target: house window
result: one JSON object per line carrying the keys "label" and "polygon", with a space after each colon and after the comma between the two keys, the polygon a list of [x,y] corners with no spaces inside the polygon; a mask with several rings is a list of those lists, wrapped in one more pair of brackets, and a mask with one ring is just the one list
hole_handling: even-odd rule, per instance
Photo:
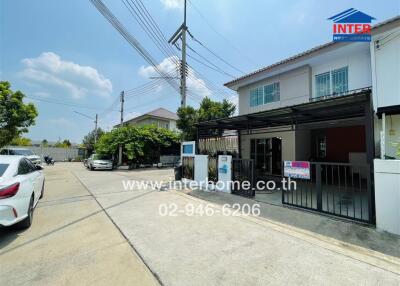
{"label": "house window", "polygon": [[277,101],[281,100],[280,99],[280,92],[279,83],[273,83],[275,84],[271,84],[264,86],[264,104],[269,103]]}
{"label": "house window", "polygon": [[346,67],[332,71],[332,94],[342,93],[348,91],[348,68]]}
{"label": "house window", "polygon": [[250,90],[250,105],[251,107],[261,105],[263,104],[263,90],[260,86],[259,88],[257,88]]}
{"label": "house window", "polygon": [[348,66],[343,68],[337,69],[332,71],[317,75],[316,76],[316,97],[322,97],[330,95],[339,94],[348,91]]}
{"label": "house window", "polygon": [[326,96],[330,94],[330,72],[327,72],[327,73],[316,75],[316,93],[317,97],[321,97]]}

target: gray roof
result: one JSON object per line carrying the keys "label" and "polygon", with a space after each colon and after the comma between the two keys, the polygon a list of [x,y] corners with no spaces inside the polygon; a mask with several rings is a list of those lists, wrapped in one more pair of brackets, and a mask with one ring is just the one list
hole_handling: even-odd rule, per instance
{"label": "gray roof", "polygon": [[157,108],[159,109],[156,109],[147,113],[141,115],[128,120],[125,122],[135,122],[143,118],[148,117],[156,117],[162,119],[174,120],[178,120],[178,118],[177,114],[170,111],[166,109],[162,108]]}
{"label": "gray roof", "polygon": [[158,117],[165,118],[173,120],[178,120],[178,118],[177,114],[166,109],[162,108],[159,108],[145,114],[146,115],[154,116]]}

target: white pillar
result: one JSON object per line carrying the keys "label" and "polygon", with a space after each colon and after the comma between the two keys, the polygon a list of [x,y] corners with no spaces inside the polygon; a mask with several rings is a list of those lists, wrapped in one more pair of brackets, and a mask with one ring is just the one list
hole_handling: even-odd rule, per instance
{"label": "white pillar", "polygon": [[380,141],[381,145],[380,147],[381,159],[384,160],[385,158],[386,149],[385,146],[386,142],[385,144],[386,125],[385,114],[384,112],[382,115],[382,128]]}

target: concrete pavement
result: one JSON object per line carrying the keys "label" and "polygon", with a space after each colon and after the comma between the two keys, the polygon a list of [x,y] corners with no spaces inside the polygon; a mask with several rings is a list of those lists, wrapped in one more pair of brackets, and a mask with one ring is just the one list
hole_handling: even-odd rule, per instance
{"label": "concrete pavement", "polygon": [[[0,285],[159,285],[158,282],[94,199],[70,171],[65,168],[68,163],[60,163],[53,166],[45,167],[46,179],[45,196],[36,209],[34,215],[34,221],[32,227],[25,231],[8,230],[4,229],[0,230]],[[74,164],[79,169],[80,165]]]}
{"label": "concrete pavement", "polygon": [[337,285],[400,285],[400,261],[397,257],[375,252],[363,247],[349,243],[344,243],[322,234],[300,229],[276,219],[282,214],[263,204],[261,213],[274,212],[274,219],[246,216],[225,216],[220,212],[211,216],[201,215],[189,216],[179,212],[174,216],[159,216],[160,205],[174,206],[183,211],[189,204],[196,208],[207,205],[216,210],[221,210],[221,205],[175,191],[156,191],[150,188],[123,191],[122,180],[130,179],[141,180],[171,180],[172,170],[156,170],[97,172],[86,171],[82,165],[71,163],[48,168],[46,195],[36,211],[34,225],[30,230],[18,234],[12,232],[0,233],[0,260],[8,262],[0,270],[0,285],[72,285],[112,284],[147,285],[156,285],[158,280],[165,285]]}
{"label": "concrete pavement", "polygon": [[[110,188],[109,180],[97,174],[94,183],[92,174],[75,171],[80,180],[95,194],[98,200],[143,258],[152,271],[157,274],[164,285],[285,285],[289,284],[304,285],[400,285],[400,262],[398,258],[378,253],[372,254],[370,250],[348,244],[338,243],[323,236],[310,234],[285,224],[281,224],[261,218],[224,216],[220,213],[209,216],[188,216],[178,212],[176,216],[159,216],[159,207],[163,204],[170,206],[175,204],[179,210],[184,210],[187,205],[192,205],[196,208],[209,202],[176,192],[156,192],[149,190],[126,192],[116,191],[113,195],[103,194],[99,187]],[[129,178],[140,177],[134,172],[123,174],[116,172],[111,176]],[[157,181],[158,176],[154,174],[150,178]],[[112,183],[116,187],[117,180]],[[215,209],[221,206],[213,205]]]}

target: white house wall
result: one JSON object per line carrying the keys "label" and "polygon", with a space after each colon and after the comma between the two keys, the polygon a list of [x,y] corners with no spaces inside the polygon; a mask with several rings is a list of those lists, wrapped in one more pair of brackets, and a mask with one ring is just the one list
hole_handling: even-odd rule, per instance
{"label": "white house wall", "polygon": [[[285,106],[289,106],[297,104],[304,103],[309,101],[311,89],[310,88],[310,66],[304,66],[288,72],[272,77],[266,79],[241,88],[238,90],[239,94],[239,115],[247,114],[267,110],[273,109]],[[270,84],[279,82],[280,86],[280,101],[257,106],[250,107],[250,90],[260,86]]]}
{"label": "white house wall", "polygon": [[[384,33],[373,35],[371,43],[371,52],[372,56],[371,59],[374,76],[373,92],[374,100],[374,105],[375,111],[378,107],[382,107],[400,104],[400,27],[389,30]],[[377,42],[379,39],[379,48],[377,48]]]}
{"label": "white house wall", "polygon": [[[323,51],[308,59],[293,64],[293,69],[271,76],[265,75],[265,78],[245,85],[238,88],[239,100],[239,115],[242,115],[262,111],[309,102],[309,99],[316,96],[315,87],[315,76],[319,74],[331,71],[339,68],[348,67],[348,90],[358,89],[372,86],[370,51],[369,43],[350,43],[327,51]],[[276,82],[280,83],[280,101],[252,107],[250,105],[250,90],[262,86]]]}
{"label": "white house wall", "polygon": [[371,67],[369,45],[366,43],[355,43],[354,46],[350,46],[343,47],[321,56],[317,57],[311,65],[312,75],[312,85],[313,97],[316,97],[315,76],[327,72],[344,67],[348,67],[348,90],[353,90],[372,86]]}

